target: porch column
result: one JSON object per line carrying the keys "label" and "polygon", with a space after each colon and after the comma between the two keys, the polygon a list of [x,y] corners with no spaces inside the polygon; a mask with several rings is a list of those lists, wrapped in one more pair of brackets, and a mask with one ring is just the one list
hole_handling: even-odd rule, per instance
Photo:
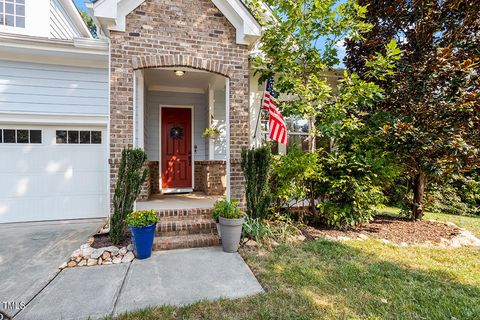
{"label": "porch column", "polygon": [[[145,94],[143,70],[134,70],[133,99],[133,108],[134,106],[133,115],[133,147],[143,149],[145,144],[144,141],[144,96]],[[149,171],[149,175],[146,180],[141,189],[138,199],[146,200],[150,197],[151,191],[151,180],[150,173],[152,170],[153,165],[150,161],[146,161],[145,166]],[[136,200],[134,206],[134,210],[136,210]]]}
{"label": "porch column", "polygon": [[133,139],[134,137],[133,145],[134,147],[144,149],[144,78],[142,70],[136,70],[134,76],[134,126]]}
{"label": "porch column", "polygon": [[230,135],[230,78],[226,78],[226,115],[225,119],[226,135],[226,196],[227,200],[231,200],[231,161],[230,146],[231,142]]}
{"label": "porch column", "polygon": [[[214,114],[214,102],[215,104],[214,95],[214,90],[210,84],[209,83],[208,98],[208,122],[207,124],[209,128],[211,128],[213,124]],[[208,139],[208,156],[209,160],[214,160],[215,141],[212,139]]]}

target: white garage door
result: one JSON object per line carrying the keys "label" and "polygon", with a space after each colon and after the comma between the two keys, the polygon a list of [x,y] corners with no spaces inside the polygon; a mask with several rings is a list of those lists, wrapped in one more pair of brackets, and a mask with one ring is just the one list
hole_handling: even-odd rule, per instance
{"label": "white garage door", "polygon": [[101,127],[17,126],[0,124],[0,223],[11,222],[89,218],[106,216],[107,212],[106,184],[107,178],[106,129]]}

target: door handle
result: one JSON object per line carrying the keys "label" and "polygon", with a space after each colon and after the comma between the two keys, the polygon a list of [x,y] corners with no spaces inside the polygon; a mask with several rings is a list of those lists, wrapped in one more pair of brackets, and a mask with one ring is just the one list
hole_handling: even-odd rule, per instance
{"label": "door handle", "polygon": [[189,152],[188,157],[188,165],[191,166],[192,161],[192,157],[191,152]]}

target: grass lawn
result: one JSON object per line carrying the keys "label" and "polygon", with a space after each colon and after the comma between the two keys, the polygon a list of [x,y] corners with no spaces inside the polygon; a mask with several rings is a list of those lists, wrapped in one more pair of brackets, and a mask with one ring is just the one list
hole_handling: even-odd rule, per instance
{"label": "grass lawn", "polygon": [[[339,243],[322,240],[317,240],[294,246],[279,246],[267,256],[259,257],[249,253],[243,253],[245,259],[256,273],[267,293],[248,298],[230,301],[204,302],[181,308],[162,307],[125,315],[118,319],[305,319],[480,319],[480,250],[471,248],[451,249],[437,249],[418,247],[402,248],[372,240]],[[433,218],[450,220],[462,226],[480,231],[480,219],[459,217],[455,220],[445,215],[428,215],[427,219]]]}

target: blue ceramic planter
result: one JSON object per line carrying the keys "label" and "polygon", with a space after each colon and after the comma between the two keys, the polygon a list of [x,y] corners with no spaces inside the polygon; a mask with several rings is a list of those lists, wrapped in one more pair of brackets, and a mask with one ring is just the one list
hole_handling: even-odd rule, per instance
{"label": "blue ceramic planter", "polygon": [[151,224],[153,225],[139,227],[133,226],[129,226],[131,231],[133,244],[136,258],[139,259],[145,259],[150,257],[151,255],[154,237],[156,228],[156,224]]}

